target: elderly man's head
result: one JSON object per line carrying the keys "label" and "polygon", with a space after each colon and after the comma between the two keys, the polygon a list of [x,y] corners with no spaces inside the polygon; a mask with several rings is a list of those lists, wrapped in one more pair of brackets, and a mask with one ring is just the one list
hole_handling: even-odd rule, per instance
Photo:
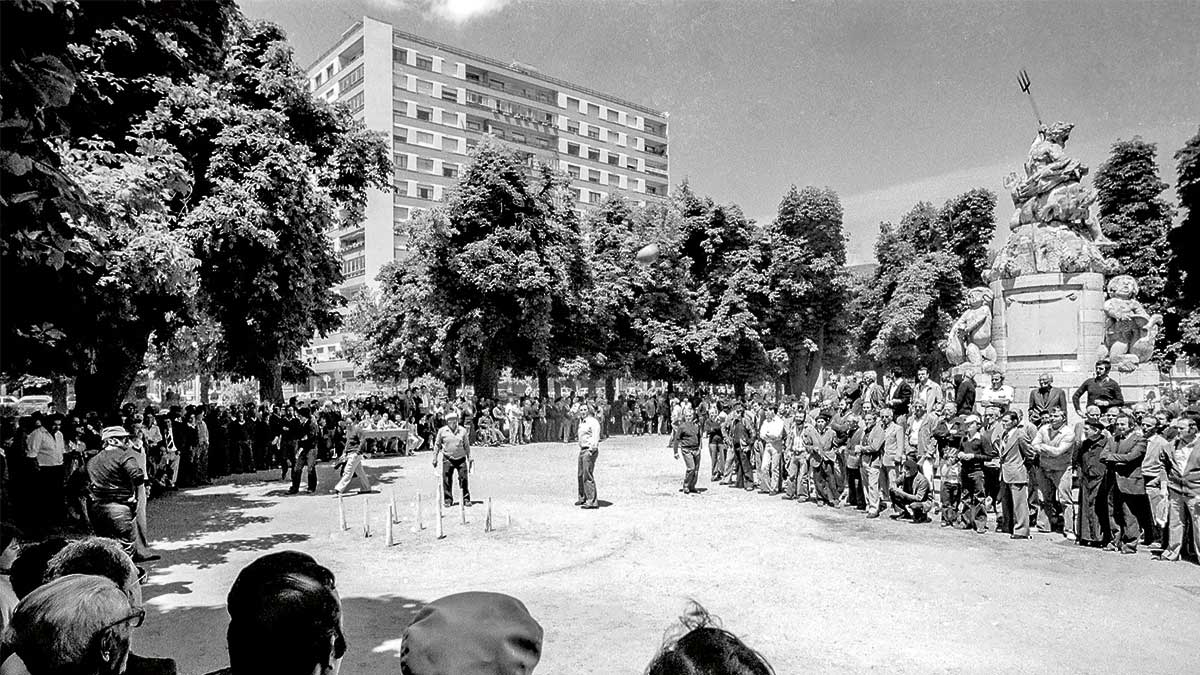
{"label": "elderly man's head", "polygon": [[7,634],[8,643],[30,673],[84,673],[100,675],[115,675],[124,671],[129,652],[131,631],[144,619],[144,610],[132,604],[128,596],[110,579],[93,575],[71,574],[54,580],[35,589],[20,602],[14,611]]}
{"label": "elderly man's head", "polygon": [[141,572],[117,540],[101,537],[88,537],[83,539],[71,542],[50,558],[47,564],[44,580],[48,581],[71,574],[82,574],[103,576],[116,583],[135,605],[142,605]]}

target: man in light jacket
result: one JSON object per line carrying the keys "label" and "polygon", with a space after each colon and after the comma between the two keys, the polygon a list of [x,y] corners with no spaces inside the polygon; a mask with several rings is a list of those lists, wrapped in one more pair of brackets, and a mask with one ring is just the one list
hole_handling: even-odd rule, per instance
{"label": "man in light jacket", "polygon": [[594,403],[587,403],[584,419],[579,423],[578,434],[579,451],[578,466],[578,499],[574,504],[584,509],[598,509],[597,492],[594,477],[594,469],[598,454],[601,431],[596,409]]}

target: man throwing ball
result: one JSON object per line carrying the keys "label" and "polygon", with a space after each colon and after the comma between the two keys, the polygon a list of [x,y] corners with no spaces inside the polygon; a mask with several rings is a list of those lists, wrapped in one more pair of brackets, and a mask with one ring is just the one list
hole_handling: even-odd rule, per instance
{"label": "man throwing ball", "polygon": [[468,477],[471,465],[469,441],[466,428],[459,426],[458,412],[452,410],[445,415],[446,424],[437,431],[433,446],[433,466],[437,467],[442,459],[442,472],[443,504],[448,507],[454,505],[452,482],[453,473],[457,471],[464,506],[472,506],[469,490]]}

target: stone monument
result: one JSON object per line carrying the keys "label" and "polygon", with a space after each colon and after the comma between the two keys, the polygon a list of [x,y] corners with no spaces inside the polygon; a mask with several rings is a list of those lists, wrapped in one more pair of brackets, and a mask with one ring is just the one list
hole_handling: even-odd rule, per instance
{"label": "stone monument", "polygon": [[1067,155],[1064,148],[1074,125],[1058,122],[1049,126],[1039,123],[1039,129],[1021,173],[1013,172],[1005,180],[1016,210],[1010,221],[1010,235],[987,274],[993,298],[991,346],[995,349],[995,367],[1006,373],[1006,383],[1015,388],[1021,408],[1043,372],[1054,374],[1055,384],[1071,394],[1092,372],[1096,359],[1106,357],[1113,361],[1113,376],[1121,385],[1126,402],[1142,401],[1147,390],[1158,386],[1159,371],[1148,361],[1161,316],[1150,316],[1134,298],[1137,284],[1130,276],[1114,276],[1108,284],[1109,298],[1105,299],[1105,276],[1117,273],[1117,265],[1101,251],[1109,242],[1090,213],[1096,192],[1081,183],[1089,168]]}

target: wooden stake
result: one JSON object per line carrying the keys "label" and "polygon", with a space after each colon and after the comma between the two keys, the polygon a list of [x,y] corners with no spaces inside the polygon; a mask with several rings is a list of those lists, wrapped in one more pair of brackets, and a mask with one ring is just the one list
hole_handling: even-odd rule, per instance
{"label": "wooden stake", "polygon": [[491,532],[493,531],[492,518],[492,500],[489,496],[487,503],[487,510],[485,522],[485,533]]}
{"label": "wooden stake", "polygon": [[443,503],[441,499],[436,500],[437,506],[436,539],[442,539],[445,537],[443,529]]}
{"label": "wooden stake", "polygon": [[369,515],[369,499],[364,496],[364,503],[363,534],[364,538],[368,538],[372,535],[370,534]]}
{"label": "wooden stake", "polygon": [[467,524],[466,507],[466,499],[463,499],[460,503],[460,508],[461,524]]}
{"label": "wooden stake", "polygon": [[510,529],[511,527],[511,514],[506,514],[506,529]]}
{"label": "wooden stake", "polygon": [[393,528],[395,509],[394,505],[390,504],[388,506],[387,520],[385,522],[386,531],[385,540],[385,547],[391,547],[394,545]]}
{"label": "wooden stake", "polygon": [[348,529],[342,495],[339,493],[337,497],[338,506],[339,524],[340,531],[344,531]]}
{"label": "wooden stake", "polygon": [[398,523],[399,521],[398,515],[399,511],[397,504],[395,490],[394,486],[390,487],[391,505],[391,513],[392,517],[390,522],[394,523]]}
{"label": "wooden stake", "polygon": [[422,496],[420,492],[418,492],[414,507],[415,509],[415,513],[414,524],[411,531],[415,533],[424,529],[422,517],[422,510],[421,506]]}

